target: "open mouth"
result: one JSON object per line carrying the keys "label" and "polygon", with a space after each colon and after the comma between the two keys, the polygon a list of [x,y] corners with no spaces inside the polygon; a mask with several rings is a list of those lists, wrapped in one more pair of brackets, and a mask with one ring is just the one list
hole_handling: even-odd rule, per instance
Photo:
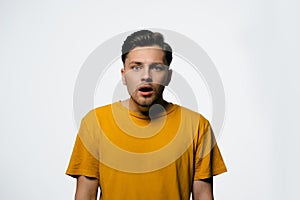
{"label": "open mouth", "polygon": [[145,85],[140,87],[139,86],[138,91],[143,95],[149,95],[153,93],[153,88],[151,86]]}

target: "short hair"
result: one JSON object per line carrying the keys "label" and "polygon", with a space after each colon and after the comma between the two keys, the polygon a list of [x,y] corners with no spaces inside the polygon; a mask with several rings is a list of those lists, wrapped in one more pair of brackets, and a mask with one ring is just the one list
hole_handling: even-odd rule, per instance
{"label": "short hair", "polygon": [[137,47],[141,47],[158,45],[164,52],[165,59],[164,57],[164,59],[168,66],[170,65],[173,57],[172,56],[172,49],[170,45],[164,41],[164,38],[162,34],[157,32],[153,32],[149,30],[141,30],[133,33],[127,37],[122,46],[122,56],[121,56],[123,64],[125,64],[125,61],[128,53],[133,49]]}

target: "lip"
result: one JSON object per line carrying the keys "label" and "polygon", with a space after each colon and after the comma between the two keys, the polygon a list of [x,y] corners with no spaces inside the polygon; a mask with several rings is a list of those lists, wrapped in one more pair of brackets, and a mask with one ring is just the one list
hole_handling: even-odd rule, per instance
{"label": "lip", "polygon": [[143,96],[148,96],[153,94],[153,89],[151,85],[143,85],[137,88],[139,89],[137,90],[138,92],[139,93]]}

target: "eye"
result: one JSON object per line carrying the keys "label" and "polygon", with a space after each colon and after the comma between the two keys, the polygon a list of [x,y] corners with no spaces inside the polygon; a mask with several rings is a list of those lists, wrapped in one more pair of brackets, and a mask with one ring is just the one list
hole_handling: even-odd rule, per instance
{"label": "eye", "polygon": [[156,71],[161,71],[165,69],[165,66],[164,65],[156,64],[155,65],[151,65],[150,68],[151,70]]}
{"label": "eye", "polygon": [[141,70],[142,68],[142,66],[136,65],[135,65],[131,67],[132,70],[137,71]]}

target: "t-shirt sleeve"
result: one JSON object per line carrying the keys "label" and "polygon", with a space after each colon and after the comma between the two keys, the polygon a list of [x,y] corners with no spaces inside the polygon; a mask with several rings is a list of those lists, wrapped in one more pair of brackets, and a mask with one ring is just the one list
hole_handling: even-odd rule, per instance
{"label": "t-shirt sleeve", "polygon": [[216,175],[226,172],[227,170],[221,154],[216,142],[212,129],[208,121],[202,117],[200,119],[199,134],[196,143],[195,166],[194,180],[197,180],[209,178]]}
{"label": "t-shirt sleeve", "polygon": [[96,178],[99,180],[99,161],[98,161],[95,149],[94,145],[89,145],[89,141],[91,141],[95,138],[91,138],[91,134],[86,122],[84,118],[81,123],[79,131],[76,138],[75,144],[73,150],[68,167],[66,171],[66,174],[72,176],[72,177],[76,177],[80,175]]}

